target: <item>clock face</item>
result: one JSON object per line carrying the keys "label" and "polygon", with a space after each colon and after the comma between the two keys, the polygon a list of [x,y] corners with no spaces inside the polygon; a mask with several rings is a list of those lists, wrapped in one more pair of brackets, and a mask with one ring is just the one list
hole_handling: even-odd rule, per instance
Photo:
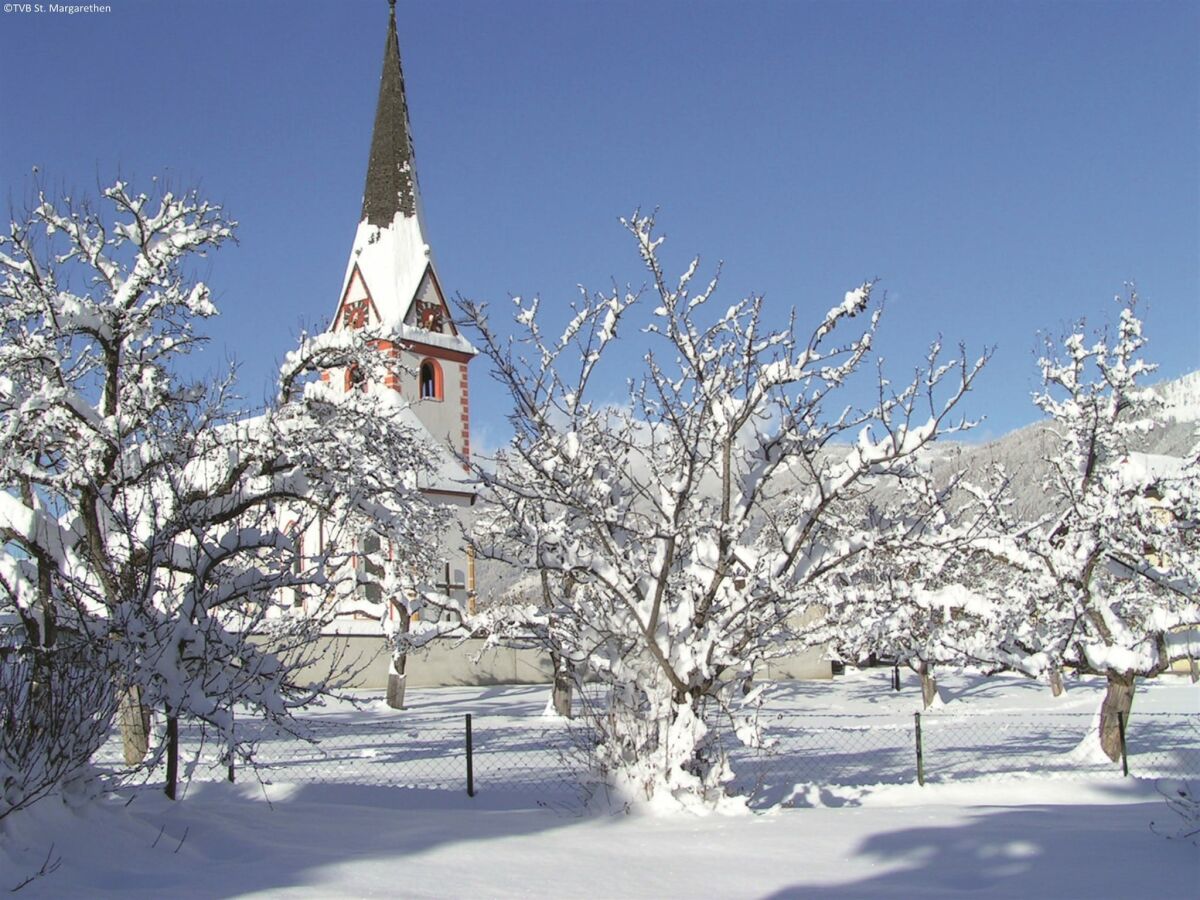
{"label": "clock face", "polygon": [[443,319],[441,307],[437,304],[427,303],[418,303],[418,319],[422,327],[427,330],[441,332],[443,327]]}
{"label": "clock face", "polygon": [[364,299],[363,300],[351,302],[346,304],[343,315],[343,319],[344,327],[355,329],[366,327],[369,310],[368,300]]}

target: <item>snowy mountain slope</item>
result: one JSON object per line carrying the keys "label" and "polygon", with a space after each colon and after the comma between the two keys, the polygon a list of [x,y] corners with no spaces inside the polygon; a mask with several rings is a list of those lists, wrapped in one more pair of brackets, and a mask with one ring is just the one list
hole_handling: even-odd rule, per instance
{"label": "snowy mountain slope", "polygon": [[1164,413],[1166,418],[1177,423],[1195,422],[1200,421],[1200,371],[1195,371],[1174,380],[1157,385],[1154,389],[1163,399],[1165,407]]}
{"label": "snowy mountain slope", "polygon": [[[1012,491],[1021,515],[1028,519],[1048,511],[1046,497],[1041,485],[1047,472],[1045,458],[1052,448],[1053,438],[1046,422],[1037,422],[1016,430],[998,439],[979,445],[943,445],[938,461],[934,461],[935,471],[945,466],[947,471],[958,466],[965,467],[969,473],[981,475],[994,463],[1002,464],[1012,478]],[[1158,426],[1140,438],[1135,449],[1143,453],[1175,457],[1185,456],[1200,439],[1200,370],[1152,387],[1165,401]],[[948,453],[951,446],[957,450],[956,454]]]}

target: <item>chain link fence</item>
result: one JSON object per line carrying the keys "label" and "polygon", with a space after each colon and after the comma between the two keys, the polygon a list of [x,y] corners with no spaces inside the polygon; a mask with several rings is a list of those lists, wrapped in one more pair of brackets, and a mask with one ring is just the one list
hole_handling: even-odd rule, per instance
{"label": "chain link fence", "polygon": [[[347,784],[450,791],[525,792],[550,802],[581,796],[598,786],[591,754],[595,736],[585,722],[510,716],[442,716],[427,714],[372,719],[299,719],[297,735],[280,733],[258,722],[238,723],[241,736],[249,743],[251,767],[239,759],[232,769],[222,748],[207,740],[199,725],[179,724],[181,779],[195,781],[256,778],[266,783]],[[1025,774],[1056,777],[1121,773],[1121,765],[1099,755],[1087,739],[1095,724],[1090,714],[939,711],[913,716],[783,712],[760,715],[766,746],[752,750],[727,740],[738,789],[761,807],[790,803],[804,787],[967,781]],[[1149,778],[1200,779],[1200,714],[1142,713],[1132,716],[1126,732],[1126,762],[1130,776]],[[97,756],[97,763],[115,777],[128,777],[119,736],[114,735]],[[147,780],[162,779],[162,765],[140,771]]]}
{"label": "chain link fence", "polygon": [[[295,733],[281,732],[259,722],[238,723],[237,729],[248,750],[247,757],[230,758],[199,723],[180,722],[178,730],[182,780],[201,782],[252,779],[270,783],[346,784],[432,790],[533,792],[539,795],[576,795],[593,783],[589,773],[590,730],[584,724],[474,716],[431,717],[427,715],[409,721],[402,717],[373,721],[297,719]],[[163,779],[164,762],[132,768],[126,766],[120,734],[114,733],[92,761],[110,778],[142,777],[151,781]]]}
{"label": "chain link fence", "polygon": [[838,786],[965,781],[1029,774],[1040,777],[1121,774],[1124,766],[1133,777],[1187,779],[1200,778],[1200,714],[1170,713],[1142,713],[1132,716],[1125,733],[1125,759],[1114,762],[1099,753],[1094,735],[1095,716],[1085,713],[917,713],[914,717],[777,713],[760,717],[767,745],[759,750],[733,749],[732,754],[740,788],[765,806],[788,802],[799,786]]}

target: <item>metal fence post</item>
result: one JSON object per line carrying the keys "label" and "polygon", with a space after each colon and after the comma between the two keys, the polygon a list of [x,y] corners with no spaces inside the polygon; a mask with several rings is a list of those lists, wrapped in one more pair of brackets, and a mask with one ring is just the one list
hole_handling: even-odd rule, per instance
{"label": "metal fence post", "polygon": [[234,715],[231,710],[230,734],[231,732],[230,745],[228,751],[228,761],[227,780],[231,783],[235,783],[235,754],[234,750],[235,744],[235,740],[233,736],[234,728]]}
{"label": "metal fence post", "polygon": [[915,726],[915,740],[918,784],[923,786],[925,782],[922,740],[920,712],[914,712]]}
{"label": "metal fence post", "polygon": [[467,792],[469,797],[474,797],[473,762],[473,746],[472,717],[469,713],[465,715],[466,737],[466,764]]}
{"label": "metal fence post", "polygon": [[176,800],[178,773],[179,741],[178,736],[178,721],[177,716],[168,713],[166,721],[166,738],[167,742],[166,761],[166,777],[165,794],[172,801]]}
{"label": "metal fence post", "polygon": [[1123,773],[1124,777],[1128,777],[1129,773],[1127,758],[1126,737],[1126,716],[1124,712],[1117,711],[1120,743],[1120,750]]}

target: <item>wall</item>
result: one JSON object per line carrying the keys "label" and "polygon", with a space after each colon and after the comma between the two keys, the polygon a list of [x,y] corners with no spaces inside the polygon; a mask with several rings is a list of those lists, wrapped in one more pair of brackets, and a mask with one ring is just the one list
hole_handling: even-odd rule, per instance
{"label": "wall", "polygon": [[[446,640],[409,655],[406,666],[406,682],[409,687],[435,687],[461,685],[549,684],[552,672],[548,655],[540,651],[503,648],[483,649],[485,642],[481,639],[470,639],[461,644]],[[381,639],[374,635],[323,636],[330,651],[344,651],[347,660],[354,660],[359,672],[350,687],[381,690],[386,687],[389,658]],[[774,661],[756,672],[756,677],[774,680],[810,680],[832,678],[830,662],[820,659],[820,650],[806,653]],[[315,667],[307,677],[321,677]],[[471,659],[483,650],[478,663]]]}

